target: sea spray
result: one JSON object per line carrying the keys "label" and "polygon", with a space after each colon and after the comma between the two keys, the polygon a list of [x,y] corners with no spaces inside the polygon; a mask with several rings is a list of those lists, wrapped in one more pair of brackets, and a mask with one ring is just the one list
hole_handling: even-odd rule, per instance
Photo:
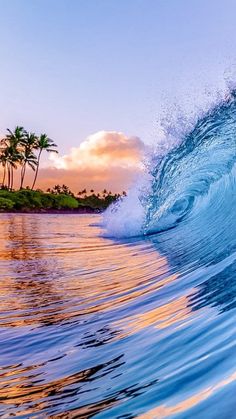
{"label": "sea spray", "polygon": [[128,196],[120,198],[117,202],[111,205],[105,212],[103,216],[103,223],[102,223],[105,228],[105,236],[110,237],[116,238],[127,237],[133,237],[141,235],[143,230],[143,226],[146,218],[144,202],[148,187],[149,183],[149,178],[145,172],[143,178],[138,180],[137,184],[132,187],[128,193]]}
{"label": "sea spray", "polygon": [[[217,94],[217,104],[209,106],[208,110],[194,115],[188,120],[175,115],[175,125],[170,122],[171,118],[167,118],[160,131],[156,144],[147,158],[146,171],[129,192],[127,198],[123,199],[105,213],[103,219],[103,223],[105,227],[107,236],[116,237],[127,237],[145,234],[153,234],[174,227],[183,222],[187,224],[188,220],[192,220],[198,226],[197,230],[201,231],[201,210],[211,214],[212,219],[219,217],[216,213],[219,209],[217,201],[227,199],[227,205],[231,206],[231,198],[235,195],[233,169],[236,159],[236,97],[235,90],[227,90],[223,95]],[[188,229],[197,227],[190,224]],[[225,182],[219,183],[224,176]],[[218,196],[211,191],[218,191]],[[212,202],[212,195],[217,202]],[[224,185],[221,190],[219,185]],[[221,207],[220,212],[224,211]]]}

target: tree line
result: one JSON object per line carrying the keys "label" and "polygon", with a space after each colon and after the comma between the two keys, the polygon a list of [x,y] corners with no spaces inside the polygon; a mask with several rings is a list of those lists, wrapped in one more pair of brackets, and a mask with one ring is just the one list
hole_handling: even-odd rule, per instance
{"label": "tree line", "polygon": [[57,146],[45,133],[38,136],[35,133],[26,131],[22,126],[18,126],[12,131],[7,128],[7,134],[0,142],[0,164],[3,169],[3,174],[1,188],[4,189],[13,190],[14,182],[14,175],[16,170],[20,167],[20,190],[24,187],[25,174],[28,166],[34,173],[31,189],[33,190],[37,180],[40,164],[41,156],[44,151],[57,153]]}
{"label": "tree line", "polygon": [[48,188],[47,191],[48,193],[57,194],[61,194],[70,195],[77,198],[78,199],[85,199],[93,197],[95,197],[99,199],[103,199],[111,197],[117,199],[127,196],[126,190],[121,193],[112,193],[112,192],[105,189],[100,192],[96,193],[94,189],[87,190],[86,188],[78,192],[76,196],[67,185],[63,184],[63,185],[56,184],[53,188]]}

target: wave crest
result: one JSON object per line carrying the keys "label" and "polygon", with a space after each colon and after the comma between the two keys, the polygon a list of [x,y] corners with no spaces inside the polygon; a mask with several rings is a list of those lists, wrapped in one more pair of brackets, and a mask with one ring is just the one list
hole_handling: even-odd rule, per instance
{"label": "wave crest", "polygon": [[160,159],[152,158],[149,166],[152,177],[150,184],[145,178],[145,186],[140,194],[140,189],[137,185],[126,200],[105,215],[105,223],[108,235],[119,237],[124,237],[142,234],[147,235],[158,233],[174,228],[185,229],[185,234],[190,234],[207,237],[211,235],[218,235],[216,230],[235,229],[232,216],[236,203],[235,171],[236,153],[236,91],[232,91],[227,98],[214,107],[198,120],[192,130],[186,135],[181,144],[175,147]]}

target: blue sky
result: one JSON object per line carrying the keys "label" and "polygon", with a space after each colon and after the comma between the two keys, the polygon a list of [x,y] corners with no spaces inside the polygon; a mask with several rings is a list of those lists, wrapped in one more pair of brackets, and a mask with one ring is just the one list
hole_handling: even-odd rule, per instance
{"label": "blue sky", "polygon": [[67,152],[70,146],[76,146],[91,134],[101,130],[121,131],[128,135],[138,135],[145,143],[155,139],[156,121],[163,107],[163,101],[185,100],[191,96],[193,100],[205,86],[216,87],[221,83],[224,71],[235,63],[236,47],[236,28],[235,24],[236,8],[236,0],[50,0],[0,0],[0,132],[4,132],[5,128],[19,124],[37,132],[46,131],[57,143],[63,153]]}

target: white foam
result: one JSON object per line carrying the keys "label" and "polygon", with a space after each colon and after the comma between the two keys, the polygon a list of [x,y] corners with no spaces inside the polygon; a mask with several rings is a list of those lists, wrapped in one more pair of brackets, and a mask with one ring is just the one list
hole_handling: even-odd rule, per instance
{"label": "white foam", "polygon": [[128,191],[128,195],[120,200],[115,204],[111,206],[107,209],[103,215],[103,220],[102,224],[105,229],[105,236],[118,238],[125,237],[132,237],[137,236],[142,234],[142,230],[145,219],[145,206],[141,202],[145,198],[144,196],[148,188],[149,182],[148,176],[144,173],[142,178],[137,179],[136,184]]}

